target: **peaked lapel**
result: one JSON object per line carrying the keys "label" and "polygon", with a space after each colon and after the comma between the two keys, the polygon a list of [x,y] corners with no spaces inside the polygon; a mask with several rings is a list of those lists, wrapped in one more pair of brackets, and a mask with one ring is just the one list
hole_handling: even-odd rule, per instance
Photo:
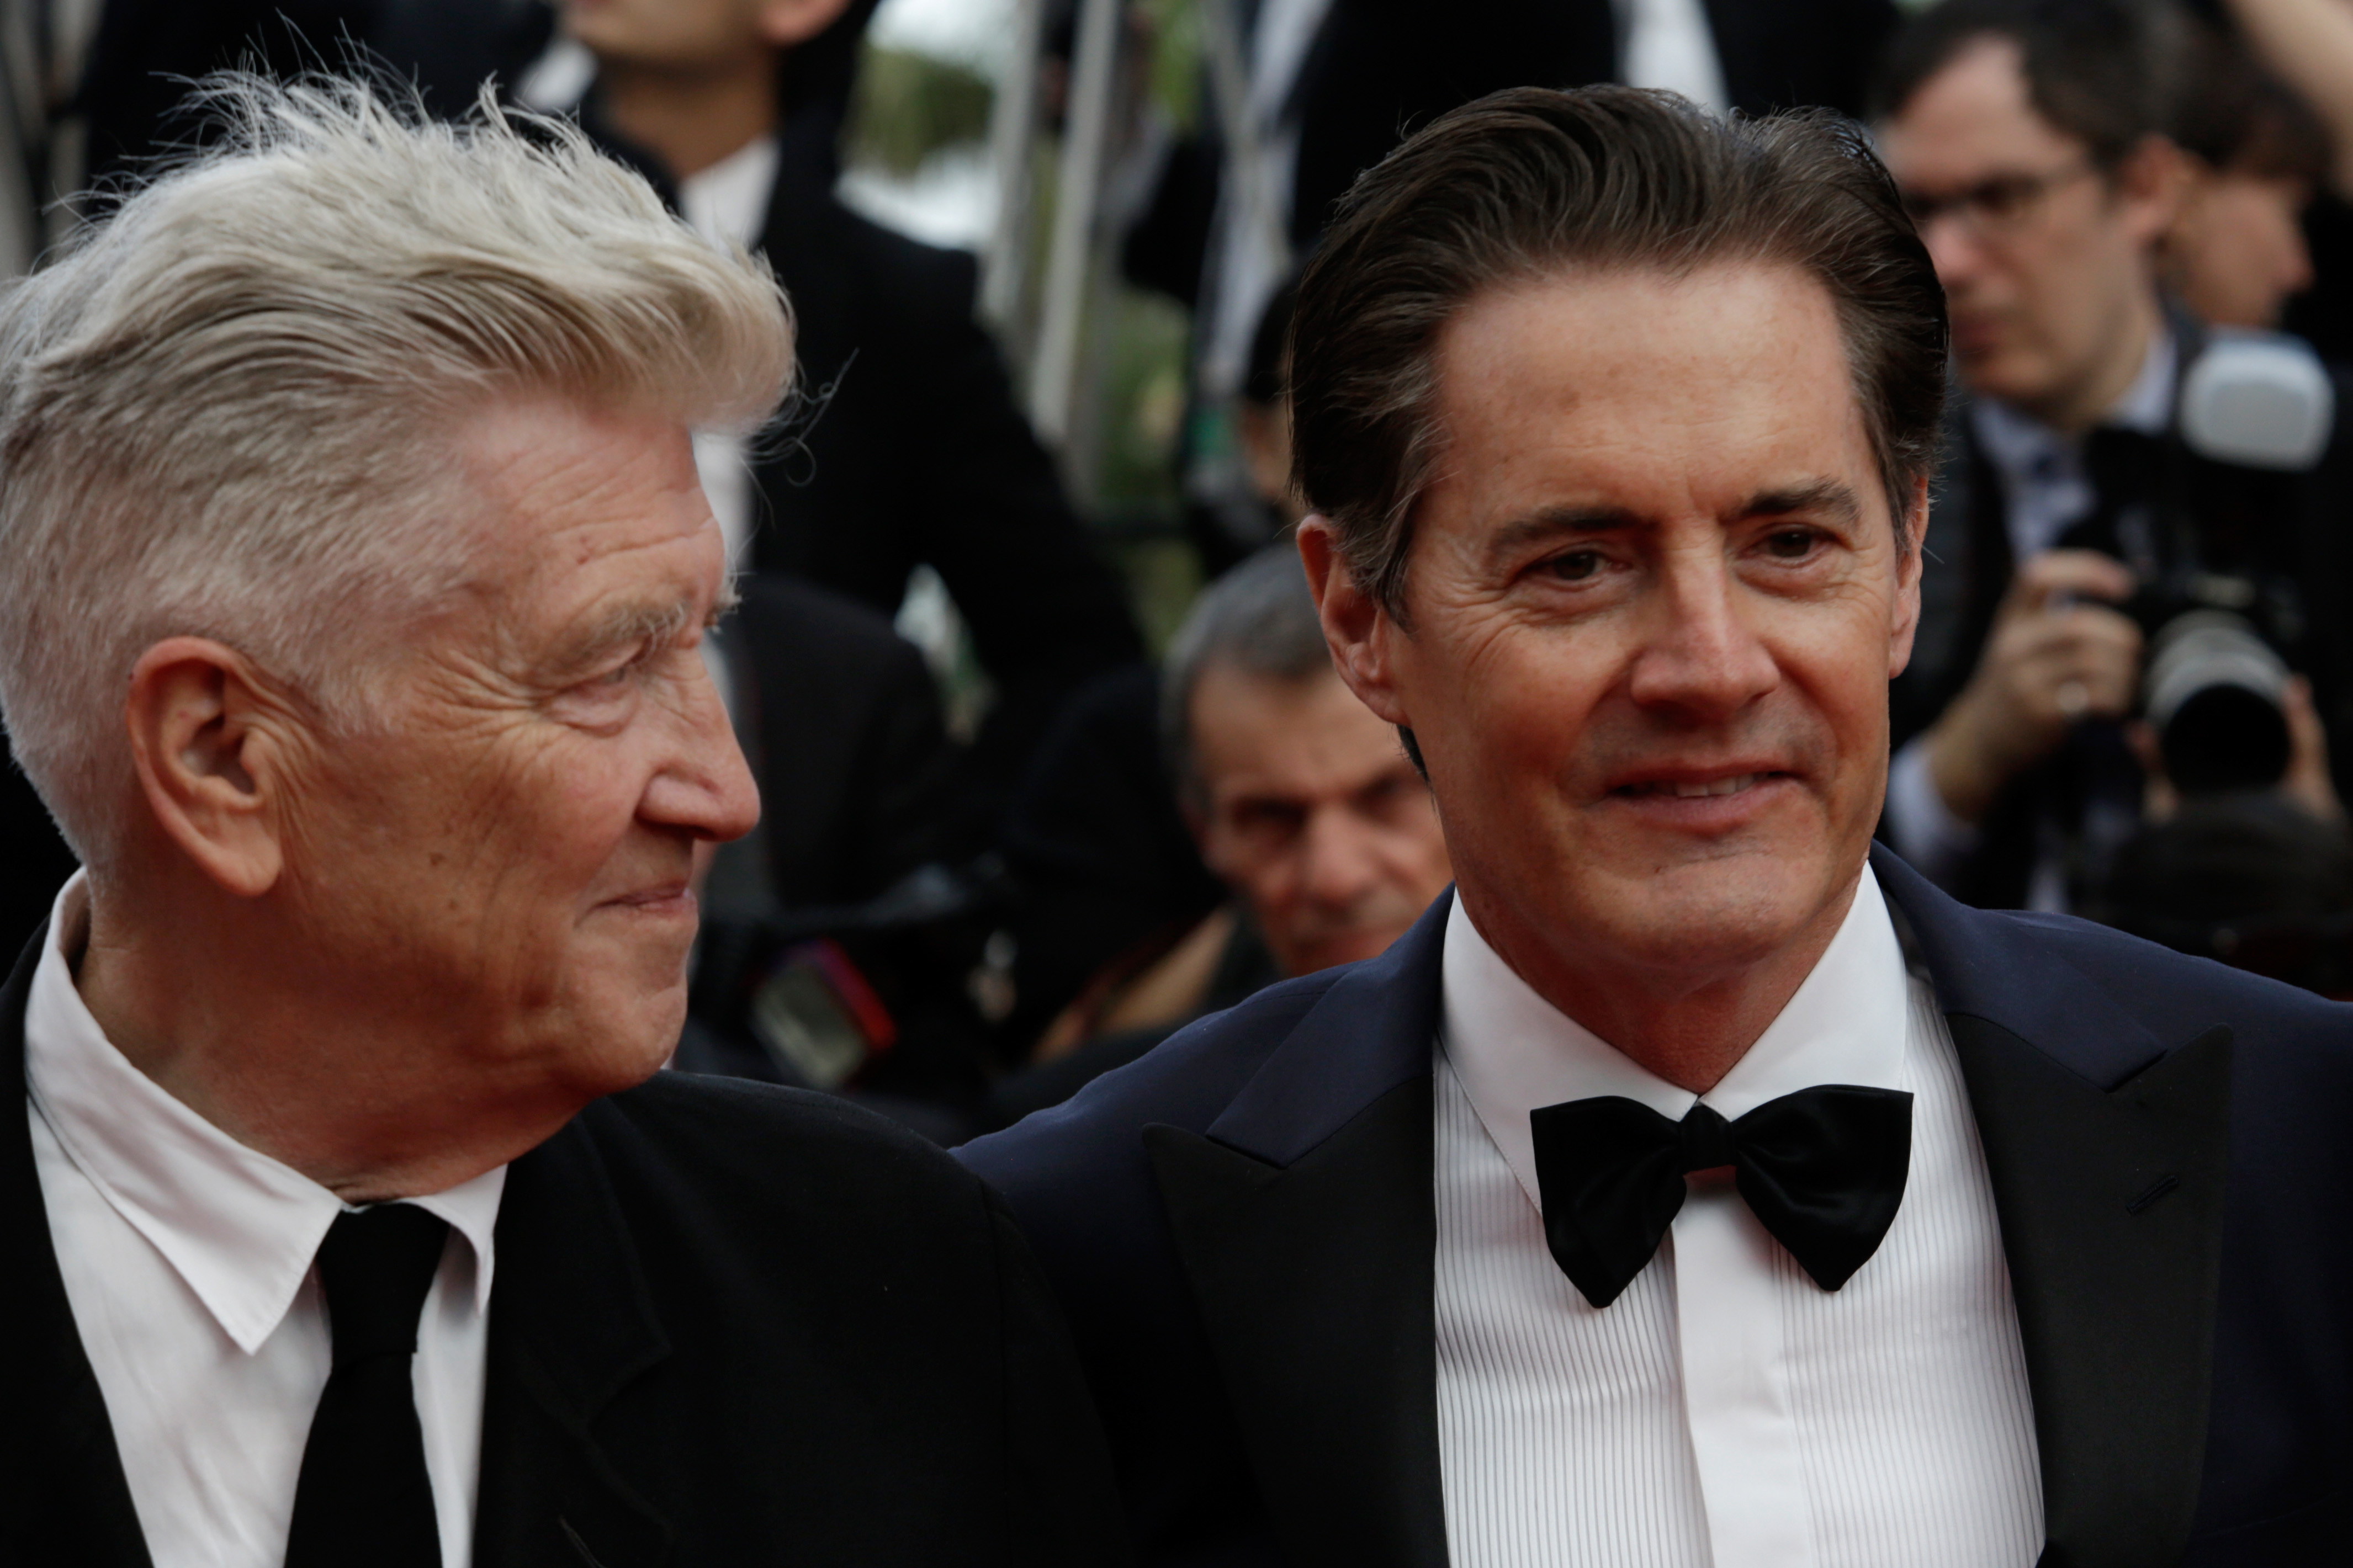
{"label": "peaked lapel", "polygon": [[1293,1560],[1360,1568],[1442,1568],[1447,1561],[1436,1408],[1430,1044],[1437,1026],[1440,952],[1451,892],[1383,957],[1346,972],[1303,1017],[1205,1134],[1161,1124],[1144,1134],[1177,1246],[1271,1518]]}
{"label": "peaked lapel", "polygon": [[[7,1288],[0,1292],[0,1331],[12,1350],[0,1363],[0,1411],[9,1412],[0,1468],[0,1561],[76,1563],[77,1568],[152,1568],[102,1396],[74,1321],[57,1258],[31,1144],[28,1113],[23,1107],[0,1117],[0,1255],[11,1259]],[[48,934],[44,921],[0,994],[0,1078],[24,1085],[25,1012],[34,970]]]}
{"label": "peaked lapel", "polygon": [[2183,1016],[2167,1036],[2155,1035],[2092,979],[2034,940],[2033,927],[1970,910],[1947,899],[1889,854],[1874,848],[1873,868],[1936,985],[1953,1033],[1986,1158],[2010,1269],[2032,1396],[2043,1479],[2047,1568],[2118,1568],[2180,1560],[2197,1508],[2207,1430],[2227,1171],[2232,1030],[2225,1018]]}
{"label": "peaked lapel", "polygon": [[508,1568],[649,1568],[669,1562],[674,1531],[649,1500],[631,1489],[597,1421],[616,1394],[670,1353],[623,1217],[592,1141],[577,1121],[511,1165],[496,1230],[497,1270],[491,1307],[475,1562]]}

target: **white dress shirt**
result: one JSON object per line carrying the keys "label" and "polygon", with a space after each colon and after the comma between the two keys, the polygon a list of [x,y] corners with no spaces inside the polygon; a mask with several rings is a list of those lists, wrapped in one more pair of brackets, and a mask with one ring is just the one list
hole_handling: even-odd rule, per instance
{"label": "white dress shirt", "polygon": [[1620,79],[1630,86],[1673,90],[1703,108],[1722,115],[1730,105],[1712,28],[1702,0],[1616,0]]}
{"label": "white dress shirt", "polygon": [[[1992,399],[1976,399],[1968,408],[1972,428],[1996,475],[2004,502],[2005,522],[2013,561],[2022,563],[2052,548],[2067,530],[2091,513],[2097,500],[2083,460],[2081,444]],[[1978,846],[1978,830],[1953,814],[1934,784],[1925,736],[1915,737],[1892,759],[1887,793],[1888,834],[1898,852],[1926,875],[1941,879]],[[2160,437],[2169,428],[2179,366],[2179,352],[2169,333],[2161,333],[2153,342],[2135,380],[2103,419],[2105,425]],[[2066,912],[2064,871],[2051,857],[2037,865],[2030,888],[2028,907],[2046,912]]]}
{"label": "white dress shirt", "polygon": [[[1440,1453],[1450,1557],[1457,1568],[2024,1568],[2042,1547],[2042,1500],[2031,1399],[1990,1188],[1951,1040],[1926,984],[1909,976],[1876,881],[1866,868],[1847,919],[1816,968],[1750,1051],[1704,1097],[1658,1079],[1548,1005],[1499,958],[1456,906],[1445,934],[1435,1119],[1436,1281]],[[1794,1090],[1829,1082],[1906,1089],[1915,1095],[1911,1169],[1901,1209],[1879,1249],[1838,1293],[1823,1291],[1767,1233],[1724,1176],[1699,1175],[1654,1258],[1609,1309],[1591,1308],[1553,1261],[1542,1226],[1528,1111],[1571,1099],[1620,1094],[1679,1121],[1700,1098],[1729,1120]]]}
{"label": "white dress shirt", "polygon": [[[709,241],[750,251],[759,247],[780,159],[780,146],[775,136],[764,134],[718,163],[681,183],[680,202],[686,221]],[[723,531],[731,567],[744,567],[756,513],[747,441],[732,432],[706,431],[694,436],[694,457],[705,493]]]}
{"label": "white dress shirt", "polygon": [[[332,1365],[329,1330],[311,1260],[343,1204],[331,1191],[218,1131],[142,1073],[109,1042],[78,994],[71,966],[87,937],[87,889],[79,874],[60,893],[27,999],[25,1061],[33,1147],[49,1230],[80,1339],[100,1388],[153,1568],[280,1568],[309,1427]],[[493,1235],[504,1166],[416,1204],[449,1222],[452,1235],[424,1308],[413,1376],[446,1568],[468,1568],[476,1497]]]}

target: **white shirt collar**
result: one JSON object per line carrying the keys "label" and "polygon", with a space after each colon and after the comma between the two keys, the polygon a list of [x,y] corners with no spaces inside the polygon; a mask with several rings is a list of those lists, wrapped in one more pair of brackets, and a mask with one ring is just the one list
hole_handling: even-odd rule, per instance
{"label": "white shirt collar", "polygon": [[1528,1112],[1537,1108],[1580,1098],[1622,1095],[1677,1121],[1700,1099],[1730,1121],[1778,1096],[1825,1083],[1905,1089],[1905,1050],[1909,1006],[1908,976],[1894,930],[1872,870],[1865,865],[1846,917],[1817,964],[1781,1012],[1725,1078],[1704,1095],[1695,1095],[1650,1072],[1546,1002],[1493,951],[1456,901],[1448,920],[1441,963],[1443,1050],[1484,1126],[1533,1203],[1539,1201]]}
{"label": "white shirt collar", "polygon": [[680,205],[689,224],[708,240],[754,249],[761,239],[780,158],[780,145],[775,134],[763,134],[717,163],[680,183]]}
{"label": "white shirt collar", "polygon": [[[347,1206],[329,1189],[216,1129],[134,1067],[107,1038],[78,992],[68,956],[87,940],[87,878],[79,872],[59,893],[28,994],[26,1017],[26,1083],[33,1104],[70,1159],[115,1210],[161,1252],[230,1337],[249,1355],[269,1338],[289,1311],[331,1223]],[[486,1311],[492,1280],[492,1235],[507,1168],[502,1165],[454,1188],[409,1201],[444,1219],[472,1248],[474,1309]]]}
{"label": "white shirt collar", "polygon": [[[1977,432],[1996,467],[2010,478],[2028,475],[2060,454],[2072,456],[2077,445],[2047,426],[1993,398],[1975,398],[1968,406]],[[2105,414],[2100,423],[2151,436],[2162,436],[2170,426],[2179,351],[2170,331],[2161,330],[2149,347],[2135,380]]]}

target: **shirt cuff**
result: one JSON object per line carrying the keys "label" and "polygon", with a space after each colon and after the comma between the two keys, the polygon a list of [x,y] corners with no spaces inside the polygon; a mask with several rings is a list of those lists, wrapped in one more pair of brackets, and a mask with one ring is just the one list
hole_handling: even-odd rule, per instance
{"label": "shirt cuff", "polygon": [[1915,737],[1894,755],[1889,769],[1885,814],[1889,837],[1896,852],[1915,869],[1940,885],[1947,881],[1981,841],[1978,828],[1956,817],[1938,790],[1930,771],[1927,736]]}

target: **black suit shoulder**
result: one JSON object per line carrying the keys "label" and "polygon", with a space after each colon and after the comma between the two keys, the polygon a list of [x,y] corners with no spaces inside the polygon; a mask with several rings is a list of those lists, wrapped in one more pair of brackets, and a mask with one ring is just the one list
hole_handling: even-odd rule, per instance
{"label": "black suit shoulder", "polygon": [[876,897],[921,864],[948,853],[941,827],[952,816],[955,749],[947,733],[935,683],[921,651],[897,633],[890,621],[862,604],[791,578],[767,574],[747,580],[729,636],[741,637],[753,688],[750,696],[769,871],[775,894],[786,908],[853,904]]}
{"label": "black suit shoulder", "polygon": [[1336,969],[1278,983],[1229,1009],[1200,1018],[1171,1036],[1136,1061],[1097,1078],[1066,1103],[1031,1115],[1013,1128],[967,1143],[956,1154],[1006,1195],[1027,1224],[1036,1209],[1095,1208],[1137,1195],[1121,1187],[1072,1184],[1062,1178],[1074,1163],[1102,1173],[1116,1168],[1149,1187],[1141,1133],[1147,1125],[1165,1124],[1201,1132],[1209,1126],[1345,970]]}
{"label": "black suit shoulder", "polygon": [[592,1420],[602,1463],[668,1535],[673,1562],[1015,1564],[1118,1563],[1123,1553],[1100,1435],[1060,1317],[1012,1221],[979,1180],[915,1135],[834,1098],[766,1085],[668,1073],[589,1106],[554,1139],[512,1166],[500,1226],[492,1363],[522,1375],[494,1380],[486,1427],[485,1491],[515,1500],[492,1516],[522,1540],[577,1486],[545,1466],[544,1416]]}

